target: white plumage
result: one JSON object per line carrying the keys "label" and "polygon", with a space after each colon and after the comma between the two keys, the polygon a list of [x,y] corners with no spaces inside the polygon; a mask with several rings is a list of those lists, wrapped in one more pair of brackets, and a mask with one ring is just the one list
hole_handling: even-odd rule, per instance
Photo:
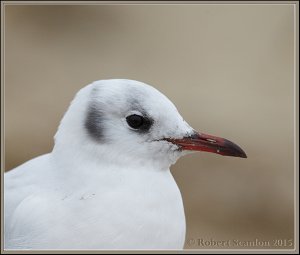
{"label": "white plumage", "polygon": [[[185,237],[185,216],[180,192],[168,168],[188,150],[202,150],[192,128],[185,122],[171,102],[153,87],[137,81],[117,80],[103,80],[92,83],[79,91],[62,120],[55,136],[55,145],[52,152],[33,159],[5,174],[5,249],[183,249]],[[205,141],[214,147],[217,140]],[[183,143],[189,138],[186,149]],[[237,154],[231,152],[231,156],[242,156]],[[216,153],[223,154],[219,147]],[[223,155],[230,155],[225,151]]]}
{"label": "white plumage", "polygon": [[[142,83],[128,80],[106,80],[95,82],[79,91],[62,120],[55,138],[55,146],[51,153],[33,159],[5,174],[5,248],[11,249],[175,249],[183,247],[185,235],[185,218],[180,192],[168,168],[180,155],[175,146],[165,141],[154,141],[172,134],[179,137],[193,130],[183,120],[171,102],[155,89]],[[131,112],[139,112],[139,105],[156,120],[151,133],[138,134],[127,125],[125,118]],[[103,137],[98,141],[87,132],[85,125],[87,111],[91,103],[97,106],[99,111],[104,112],[102,127]]]}

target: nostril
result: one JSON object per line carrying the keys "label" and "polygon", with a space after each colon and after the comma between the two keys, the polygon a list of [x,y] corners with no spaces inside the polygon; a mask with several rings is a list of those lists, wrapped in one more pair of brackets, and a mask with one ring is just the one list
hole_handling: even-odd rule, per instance
{"label": "nostril", "polygon": [[212,139],[208,139],[210,138],[206,139],[208,142],[212,143],[216,143],[216,140]]}

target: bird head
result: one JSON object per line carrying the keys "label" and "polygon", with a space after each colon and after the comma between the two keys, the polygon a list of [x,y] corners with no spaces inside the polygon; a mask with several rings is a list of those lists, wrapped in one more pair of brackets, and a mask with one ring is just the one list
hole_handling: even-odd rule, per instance
{"label": "bird head", "polygon": [[228,140],[195,131],[182,117],[174,105],[167,97],[151,86],[138,81],[122,79],[99,80],[80,90],[72,102],[61,123],[55,138],[55,144],[54,151],[60,154],[68,153],[75,158],[84,155],[88,158],[98,159],[102,162],[107,161],[117,164],[130,164],[145,165],[151,164],[159,168],[167,168],[180,157],[192,151],[205,151],[227,156],[241,157],[245,159],[246,155],[242,149]]}

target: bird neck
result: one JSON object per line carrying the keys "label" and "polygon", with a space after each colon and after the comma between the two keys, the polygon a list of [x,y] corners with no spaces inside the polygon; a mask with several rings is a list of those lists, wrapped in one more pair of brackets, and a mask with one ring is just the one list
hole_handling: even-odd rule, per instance
{"label": "bird neck", "polygon": [[164,157],[140,157],[132,155],[129,153],[121,153],[117,151],[108,149],[105,146],[96,148],[92,147],[88,144],[84,145],[83,143],[81,147],[75,145],[67,148],[64,146],[59,146],[57,143],[51,154],[55,162],[61,166],[57,168],[63,171],[70,171],[74,172],[79,171],[86,171],[90,172],[97,171],[102,171],[108,168],[112,168],[121,169],[123,168],[135,170],[138,169],[150,171],[164,171],[169,170],[170,165],[172,164],[168,158]]}

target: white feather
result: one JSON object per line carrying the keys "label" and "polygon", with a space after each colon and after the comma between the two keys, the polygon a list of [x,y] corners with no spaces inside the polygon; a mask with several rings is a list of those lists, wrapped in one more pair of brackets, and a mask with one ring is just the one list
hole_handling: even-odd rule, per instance
{"label": "white feather", "polygon": [[[79,91],[62,120],[55,138],[55,146],[51,153],[31,160],[5,174],[5,249],[179,249],[183,248],[185,236],[185,215],[180,192],[170,172],[169,168],[183,153],[170,143],[157,140],[167,137],[181,138],[194,130],[184,121],[172,103],[163,95],[151,86],[133,80],[103,80],[92,83]],[[137,109],[132,109],[132,101],[137,101],[154,120],[153,127],[145,134],[138,134],[129,128],[126,122],[126,116]],[[94,101],[105,114],[103,122],[104,142],[96,141],[89,134],[84,125],[88,107]]]}

